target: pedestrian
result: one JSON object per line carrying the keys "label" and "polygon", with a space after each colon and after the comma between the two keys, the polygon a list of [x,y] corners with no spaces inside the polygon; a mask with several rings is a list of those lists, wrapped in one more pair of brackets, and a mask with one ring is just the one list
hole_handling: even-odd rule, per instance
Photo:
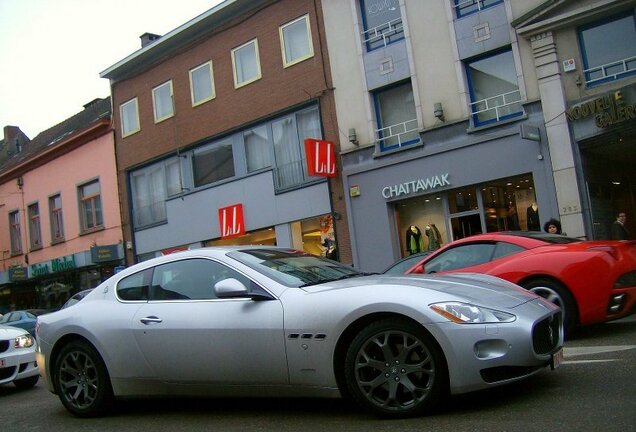
{"label": "pedestrian", "polygon": [[549,219],[544,225],[544,231],[551,234],[562,234],[561,223],[557,220],[553,218]]}
{"label": "pedestrian", "polygon": [[626,219],[626,213],[623,211],[619,211],[616,219],[613,223],[611,229],[611,239],[616,240],[625,240],[629,239],[629,233],[625,225]]}

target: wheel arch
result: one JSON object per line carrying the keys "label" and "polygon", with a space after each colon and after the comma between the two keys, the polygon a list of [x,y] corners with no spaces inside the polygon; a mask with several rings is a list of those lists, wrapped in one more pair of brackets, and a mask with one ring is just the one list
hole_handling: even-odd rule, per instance
{"label": "wheel arch", "polygon": [[516,284],[525,288],[526,284],[534,281],[541,280],[546,280],[556,284],[560,286],[567,291],[572,300],[572,305],[574,309],[575,316],[574,321],[576,325],[580,325],[580,315],[579,306],[574,295],[572,291],[568,286],[568,285],[558,278],[552,275],[546,274],[534,274],[526,276]]}
{"label": "wheel arch", "polygon": [[[349,399],[349,396],[345,380],[344,367],[347,350],[355,337],[362,329],[374,322],[386,319],[394,318],[399,319],[415,324],[420,327],[423,332],[426,333],[442,354],[445,370],[448,371],[448,364],[445,355],[446,355],[442,348],[434,336],[427,329],[414,319],[406,315],[394,312],[376,312],[358,318],[347,326],[340,336],[336,344],[333,359],[333,368],[337,384],[342,394],[342,396]],[[447,375],[446,380],[450,378]],[[448,386],[448,381],[445,386]]]}
{"label": "wheel arch", "polygon": [[[79,334],[75,333],[71,333],[65,335],[58,340],[54,345],[49,356],[47,367],[51,379],[53,383],[56,383],[54,375],[55,371],[55,365],[59,358],[60,353],[65,346],[72,342],[76,341],[80,341],[84,342],[92,347],[99,354],[103,361],[104,359],[100,351],[90,340],[83,336]],[[54,389],[57,394],[57,389],[54,384]]]}

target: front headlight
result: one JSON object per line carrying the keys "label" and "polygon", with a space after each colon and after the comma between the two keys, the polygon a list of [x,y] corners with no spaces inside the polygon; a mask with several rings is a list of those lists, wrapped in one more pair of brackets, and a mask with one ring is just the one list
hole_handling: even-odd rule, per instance
{"label": "front headlight", "polygon": [[465,324],[501,323],[506,322],[512,322],[516,320],[516,316],[509,313],[461,302],[441,302],[429,305],[433,311],[456,323]]}
{"label": "front headlight", "polygon": [[34,345],[35,342],[33,337],[31,335],[27,334],[28,335],[23,335],[19,336],[14,339],[14,347],[17,348],[28,348]]}

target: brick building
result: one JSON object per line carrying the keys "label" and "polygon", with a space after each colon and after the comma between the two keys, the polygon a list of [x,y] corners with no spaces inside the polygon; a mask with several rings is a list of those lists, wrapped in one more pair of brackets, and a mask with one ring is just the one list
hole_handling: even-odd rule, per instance
{"label": "brick building", "polygon": [[161,37],[148,33],[142,34],[142,48],[102,72],[101,77],[110,79],[113,104],[118,169],[128,264],[176,250],[221,244],[257,243],[290,246],[350,262],[351,256],[341,178],[309,177],[304,142],[307,137],[340,144],[322,21],[321,2],[312,0],[248,1],[224,2]]}

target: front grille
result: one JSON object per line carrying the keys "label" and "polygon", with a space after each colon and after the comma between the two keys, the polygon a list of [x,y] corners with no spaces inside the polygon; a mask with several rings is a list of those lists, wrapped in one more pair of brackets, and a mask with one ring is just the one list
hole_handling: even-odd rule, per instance
{"label": "front grille", "polygon": [[7,351],[9,348],[9,340],[1,340],[0,343],[0,353]]}
{"label": "front grille", "polygon": [[557,346],[559,342],[562,329],[562,316],[561,312],[559,312],[537,323],[533,329],[533,348],[536,354],[546,354],[552,352]]}

